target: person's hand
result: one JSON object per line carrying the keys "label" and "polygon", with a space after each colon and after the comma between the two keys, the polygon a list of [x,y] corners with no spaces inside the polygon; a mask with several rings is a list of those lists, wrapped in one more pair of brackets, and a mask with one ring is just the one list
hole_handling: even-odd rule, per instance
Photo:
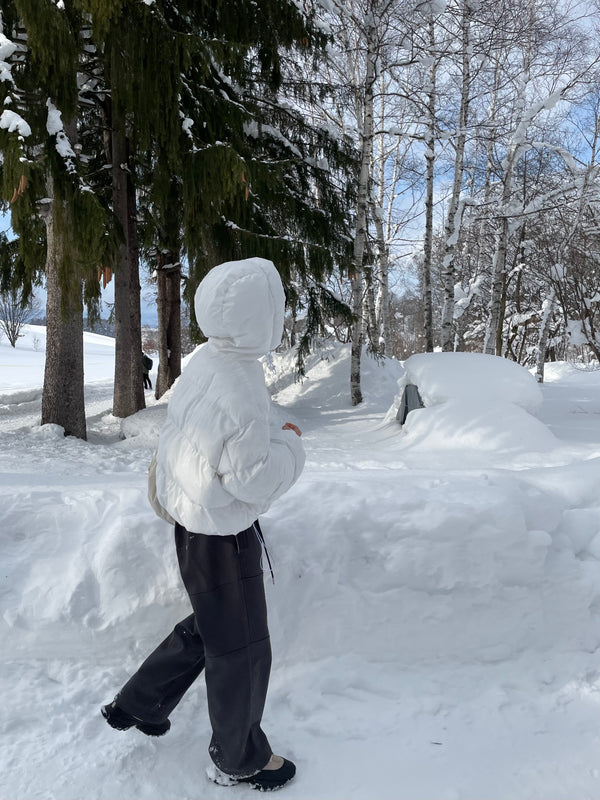
{"label": "person's hand", "polygon": [[302,434],[301,430],[294,424],[289,422],[287,422],[283,425],[282,430],[291,430],[295,432],[298,436],[301,436]]}

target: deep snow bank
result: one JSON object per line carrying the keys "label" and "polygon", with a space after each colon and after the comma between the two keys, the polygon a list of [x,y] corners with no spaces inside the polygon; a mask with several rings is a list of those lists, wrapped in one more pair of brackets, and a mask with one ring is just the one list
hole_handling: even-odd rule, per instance
{"label": "deep snow bank", "polygon": [[504,358],[476,353],[440,353],[412,355],[405,363],[405,372],[399,380],[397,394],[386,416],[387,421],[394,422],[406,384],[416,384],[426,407],[410,412],[403,427],[403,447],[420,451],[443,450],[486,452],[495,455],[550,451],[558,445],[555,437],[548,427],[533,415],[542,405],[541,390],[532,375],[521,366]]}
{"label": "deep snow bank", "polygon": [[[15,348],[11,347],[4,336],[0,336],[0,404],[17,403],[25,402],[40,398],[40,393],[43,382],[46,344],[46,326],[24,325]],[[86,384],[90,382],[114,377],[114,357],[115,339],[90,332],[84,332],[84,367]]]}
{"label": "deep snow bank", "polygon": [[[512,403],[506,403],[505,416],[490,416],[479,429],[474,423],[467,438],[463,419],[451,404],[440,402],[431,412],[448,408],[446,417],[437,417],[427,429],[426,409],[408,415],[423,422],[420,451],[427,468],[409,468],[407,437],[396,423],[380,424],[395,381],[405,379],[399,363],[363,361],[365,409],[348,408],[349,351],[333,348],[328,360],[322,359],[308,374],[308,380],[279,392],[275,399],[306,424],[309,467],[300,483],[266,515],[264,529],[271,534],[278,563],[286,570],[273,608],[282,634],[281,648],[296,659],[305,648],[315,659],[344,646],[367,658],[415,664],[431,659],[485,662],[514,657],[525,650],[548,650],[558,641],[568,649],[589,648],[600,641],[596,610],[600,596],[592,531],[600,531],[600,506],[596,501],[600,460],[562,467],[512,471],[495,467],[493,454],[506,436],[516,458],[543,438],[547,445],[558,443],[543,424],[523,410],[523,420]],[[504,377],[505,396],[536,399],[539,389],[527,371],[509,365]],[[462,459],[466,442],[477,451],[488,451],[488,468],[469,469],[469,460]],[[440,441],[456,450],[452,468],[436,469]],[[581,513],[586,521],[587,536],[580,539],[574,533],[573,519]],[[519,445],[510,436],[510,422],[516,418],[523,423],[514,433]],[[352,634],[356,618],[365,622],[359,637]],[[491,396],[484,390],[481,402],[485,409]],[[471,386],[474,405],[478,398],[477,386]]]}
{"label": "deep snow bank", "polygon": [[[382,422],[404,370],[397,362],[363,359],[364,406],[349,406],[349,350],[333,346],[313,364],[304,382],[295,382],[283,356],[275,356],[270,371],[280,413],[302,427],[308,457],[305,475],[261,520],[275,567],[276,584],[266,581],[275,661],[265,722],[277,748],[299,762],[298,779],[285,790],[291,800],[482,800],[597,800],[600,794],[597,770],[600,622],[600,459],[589,459],[589,449],[571,446],[569,461],[553,467],[554,451],[548,451],[526,468],[518,451],[505,451],[501,463],[490,449],[478,467],[458,442],[444,463],[434,439],[423,439],[417,455],[398,425]],[[97,711],[188,609],[177,574],[170,527],[153,516],[146,499],[146,471],[165,410],[164,402],[141,412],[122,426],[129,438],[118,440],[120,422],[110,416],[110,388],[90,423],[90,442],[64,439],[53,426],[6,428],[8,418],[0,418],[3,582],[0,595],[3,697],[1,767],[6,798],[164,800],[219,799],[226,790],[206,784],[202,775],[210,732],[201,680],[174,712],[169,736],[154,742],[134,732],[119,734],[105,726]],[[491,422],[473,436],[473,447],[486,448]],[[238,786],[234,795],[249,799],[253,792]],[[578,397],[576,376],[567,395]],[[563,426],[569,416],[556,413]]]}
{"label": "deep snow bank", "polygon": [[[431,431],[419,446],[432,460],[428,469],[413,469],[403,459],[406,438],[398,425],[382,425],[383,414],[403,367],[396,362],[363,361],[364,407],[351,408],[348,394],[349,351],[332,346],[301,383],[290,381],[275,397],[283,415],[301,424],[308,453],[307,469],[300,482],[265,515],[264,526],[277,571],[272,615],[279,653],[286,659],[330,657],[340,647],[363,658],[410,664],[432,659],[484,662],[511,657],[528,649],[545,650],[560,642],[563,649],[586,649],[600,641],[596,608],[600,601],[600,508],[597,502],[598,460],[562,467],[513,471],[495,468],[436,470],[437,441]],[[93,632],[134,625],[141,641],[154,636],[154,626],[145,624],[174,603],[177,609],[185,607],[171,549],[171,529],[153,515],[146,500],[146,471],[167,406],[161,402],[129,418],[122,426],[130,438],[108,448],[62,438],[48,426],[30,432],[33,451],[47,459],[46,475],[38,482],[24,476],[4,477],[4,522],[13,537],[17,580],[5,619],[10,628],[38,630],[80,626]],[[489,427],[473,432],[472,447],[488,448]],[[274,359],[273,376],[280,382],[285,355]],[[58,471],[50,465],[53,451],[61,459]],[[352,635],[359,620],[361,636]]]}
{"label": "deep snow bank", "polygon": [[507,403],[513,403],[533,413],[542,404],[542,394],[538,384],[530,373],[517,363],[504,358],[478,353],[453,353],[437,352],[411,356],[404,364],[406,372],[404,380],[417,384],[426,406],[438,405],[449,400],[470,398],[476,400],[482,405],[500,400]]}

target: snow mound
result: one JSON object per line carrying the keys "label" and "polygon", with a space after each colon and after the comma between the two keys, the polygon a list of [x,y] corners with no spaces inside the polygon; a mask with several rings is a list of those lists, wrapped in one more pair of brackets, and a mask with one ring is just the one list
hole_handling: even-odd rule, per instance
{"label": "snow mound", "polygon": [[18,405],[24,403],[29,403],[41,400],[42,396],[42,388],[31,388],[29,389],[15,389],[11,391],[7,391],[0,393],[0,405],[4,405],[8,406],[13,405]]}
{"label": "snow mound", "polygon": [[406,371],[406,382],[416,384],[426,406],[434,406],[449,400],[473,398],[481,403],[500,400],[518,405],[530,412],[536,411],[542,403],[541,390],[532,375],[524,368],[515,362],[497,356],[474,353],[440,353],[414,354],[404,364]]}
{"label": "snow mound", "polygon": [[121,433],[124,439],[135,439],[137,445],[155,448],[158,446],[158,441],[161,429],[166,419],[168,399],[172,390],[168,391],[158,402],[132,415],[121,420]]}
{"label": "snow mound", "polygon": [[307,361],[306,377],[298,379],[295,370],[295,352],[275,353],[263,363],[267,384],[273,393],[276,402],[285,405],[293,405],[295,409],[312,409],[325,413],[341,412],[360,413],[366,410],[383,412],[388,408],[390,399],[396,391],[399,379],[404,375],[404,367],[397,360],[385,357],[378,359],[372,357],[364,347],[361,362],[361,384],[363,403],[352,409],[350,394],[350,345],[330,342],[316,350]]}
{"label": "snow mound", "polygon": [[551,450],[557,446],[557,440],[546,425],[518,406],[509,403],[491,402],[483,407],[479,399],[451,400],[443,404],[410,412],[403,429],[406,436],[403,445],[407,447],[422,447],[430,449],[466,449],[499,453],[543,451]]}
{"label": "snow mound", "polygon": [[386,416],[388,422],[395,420],[405,385],[416,384],[426,408],[410,411],[403,427],[402,447],[435,450],[467,450],[500,454],[513,453],[545,452],[557,447],[557,439],[545,424],[531,414],[541,407],[542,397],[540,387],[528,371],[514,362],[494,356],[469,353],[432,353],[411,356],[404,364],[405,373],[398,382],[398,393]]}
{"label": "snow mound", "polygon": [[[516,425],[527,447],[536,421],[515,399],[515,385],[509,379],[501,396],[488,391],[467,397],[448,393],[439,403],[409,415],[415,441],[420,425],[424,445],[410,449],[411,436],[397,424],[381,424],[405,370],[397,361],[362,359],[363,405],[349,405],[350,352],[347,346],[330,345],[308,365],[306,380],[295,382],[293,353],[274,355],[271,376],[281,414],[301,425],[308,463],[300,481],[260,519],[275,571],[275,585],[266,579],[274,660],[264,726],[276,747],[298,763],[298,776],[286,791],[292,800],[454,800],[508,800],[598,798],[600,598],[599,389],[598,379],[557,366],[554,381],[543,387],[545,416],[567,440],[580,419],[586,422],[584,445],[572,440],[568,464],[545,451],[525,466],[519,453],[505,455],[500,469],[487,450],[483,466],[473,467],[476,448],[510,446],[500,432]],[[39,425],[32,410],[13,405],[0,416],[3,587],[0,593],[0,632],[3,644],[2,774],[7,798],[180,800],[193,797],[221,800],[222,789],[201,779],[211,732],[202,678],[173,713],[170,736],[154,741],[134,731],[118,735],[103,722],[98,711],[189,609],[177,570],[171,527],[154,516],[146,499],[146,470],[166,406],[161,400],[124,422],[112,417],[112,380],[86,386],[90,440],[65,439],[60,428]],[[38,385],[33,361],[19,378],[24,387]],[[456,433],[455,447],[440,453],[441,443]],[[240,800],[256,793],[239,785],[234,791]],[[104,369],[112,375],[113,355],[106,349]]]}
{"label": "snow mound", "polygon": [[[426,663],[489,663],[514,658],[527,651],[545,652],[558,643],[568,651],[594,647],[600,636],[600,624],[596,612],[600,591],[593,581],[600,553],[600,508],[571,509],[577,485],[591,497],[598,463],[589,462],[575,473],[565,468],[548,475],[542,470],[521,480],[500,471],[477,475],[450,474],[446,477],[365,469],[351,474],[317,470],[293,488],[286,502],[273,507],[261,524],[273,556],[277,584],[268,590],[277,596],[271,605],[272,631],[277,652],[290,664],[303,659],[321,659],[338,652],[415,668]],[[554,481],[563,482],[565,497],[557,496]]]}

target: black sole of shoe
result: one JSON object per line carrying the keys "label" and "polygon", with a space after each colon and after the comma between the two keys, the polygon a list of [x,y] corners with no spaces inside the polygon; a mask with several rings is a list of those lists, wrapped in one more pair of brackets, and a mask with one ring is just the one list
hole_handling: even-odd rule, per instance
{"label": "black sole of shoe", "polygon": [[169,730],[171,725],[169,719],[162,723],[156,724],[132,721],[131,723],[119,722],[111,718],[104,706],[101,711],[103,717],[108,724],[115,730],[124,731],[134,727],[146,735],[150,736],[159,737],[165,735]]}
{"label": "black sole of shoe", "polygon": [[255,775],[248,778],[239,779],[239,783],[245,783],[258,791],[265,792],[277,791],[289,783],[294,777],[296,773],[295,766],[290,762],[284,759],[284,764],[277,770],[262,770]]}
{"label": "black sole of shoe", "polygon": [[165,735],[169,731],[170,727],[170,722],[168,721],[162,726],[154,726],[150,724],[142,723],[135,725],[136,729],[149,736],[158,737]]}
{"label": "black sole of shoe", "polygon": [[250,787],[261,792],[272,792],[277,791],[285,787],[292,779],[290,778],[284,782],[271,785],[266,785],[261,783],[257,783],[247,782]]}

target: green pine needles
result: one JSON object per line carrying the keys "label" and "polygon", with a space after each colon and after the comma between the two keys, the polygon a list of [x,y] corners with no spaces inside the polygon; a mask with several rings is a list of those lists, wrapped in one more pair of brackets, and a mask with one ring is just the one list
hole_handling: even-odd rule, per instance
{"label": "green pine needles", "polygon": [[[0,46],[11,80],[0,81],[0,99],[9,113],[0,118],[1,194],[19,241],[19,281],[25,268],[30,284],[43,274],[48,213],[52,215],[53,234],[61,240],[60,282],[65,293],[82,289],[91,309],[98,306],[98,268],[122,269],[116,256],[123,241],[138,241],[143,255],[150,260],[157,251],[177,253],[190,266],[185,295],[190,299],[204,273],[218,261],[257,255],[273,259],[288,286],[292,313],[305,311],[309,337],[334,311],[323,288],[331,272],[346,272],[352,260],[350,211],[355,197],[356,154],[349,142],[311,124],[305,110],[311,102],[310,81],[300,82],[289,64],[303,62],[309,75],[326,40],[313,23],[309,2],[302,14],[294,1],[196,0],[63,0],[0,0],[4,46]],[[127,218],[138,230],[124,230],[124,216],[116,217],[119,169],[128,175]],[[119,143],[122,163],[113,164],[114,142]]]}

